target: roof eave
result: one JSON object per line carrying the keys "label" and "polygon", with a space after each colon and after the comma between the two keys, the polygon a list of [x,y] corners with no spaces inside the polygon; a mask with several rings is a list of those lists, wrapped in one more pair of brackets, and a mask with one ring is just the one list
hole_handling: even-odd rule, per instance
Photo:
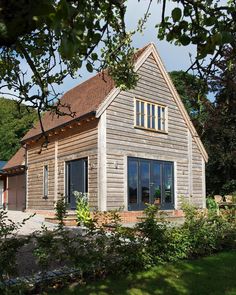
{"label": "roof eave", "polygon": [[[95,111],[91,111],[91,112],[85,114],[79,117],[73,119],[67,122],[50,129],[46,131],[45,130],[45,135],[46,135],[51,132],[56,131],[56,130],[64,127],[68,125],[72,124],[77,121],[81,121],[88,117],[96,117],[96,113]],[[44,135],[41,133],[27,138],[25,140],[24,137],[21,141],[22,146],[23,145],[29,141],[38,139],[42,137]]]}

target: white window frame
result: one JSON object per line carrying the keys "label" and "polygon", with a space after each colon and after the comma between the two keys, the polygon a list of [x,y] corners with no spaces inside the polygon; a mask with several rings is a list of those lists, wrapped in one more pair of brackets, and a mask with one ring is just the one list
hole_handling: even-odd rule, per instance
{"label": "white window frame", "polygon": [[[168,107],[165,105],[160,104],[147,101],[143,100],[144,99],[135,98],[134,101],[134,127],[137,128],[164,133],[168,133]],[[144,103],[144,126],[140,125],[137,125],[137,101],[139,104],[139,110],[140,108],[139,117],[140,115],[139,121],[141,124],[141,103]],[[150,117],[150,126],[152,126],[152,117],[153,119],[152,109],[153,105],[155,109],[155,128],[148,127],[148,118]],[[159,118],[158,113],[158,108],[161,108],[161,117],[160,115],[161,123],[161,127],[159,130],[158,125]],[[150,105],[150,111],[151,109],[150,116],[149,117],[148,114],[148,105]],[[163,116],[163,109],[164,111],[164,119]],[[163,123],[164,124],[164,128],[162,128]]]}

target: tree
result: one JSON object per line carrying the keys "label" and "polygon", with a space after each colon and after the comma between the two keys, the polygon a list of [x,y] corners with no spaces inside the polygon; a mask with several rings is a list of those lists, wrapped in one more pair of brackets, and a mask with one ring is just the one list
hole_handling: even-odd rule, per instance
{"label": "tree", "polygon": [[[193,44],[197,46],[197,55],[191,67],[193,69],[197,69],[200,77],[207,77],[210,73],[214,72],[214,66],[216,61],[221,59],[224,54],[224,49],[225,45],[230,45],[232,49],[231,56],[231,60],[235,56],[236,50],[235,31],[236,33],[236,16],[235,1],[233,0],[224,1],[214,0],[200,0],[196,1],[190,0],[172,0],[176,5],[169,15],[166,15],[166,4],[167,0],[162,0],[162,19],[160,24],[158,24],[158,36],[161,40],[165,39],[169,42],[175,42],[176,45],[185,45]],[[207,55],[211,55],[210,62],[206,64],[203,60]]]}
{"label": "tree", "polygon": [[22,104],[19,106],[15,101],[8,99],[0,98],[0,160],[9,160],[15,153],[19,149],[20,145],[20,140],[25,134],[33,125],[37,117],[37,113],[34,109],[30,109]]}
{"label": "tree", "polygon": [[232,58],[233,48],[227,46],[224,50],[224,54],[222,60],[215,63],[216,74],[211,77],[210,84],[212,91],[215,91],[215,99],[214,108],[209,117],[207,124],[207,131],[204,137],[204,141],[207,146],[210,160],[207,169],[208,186],[209,192],[218,193],[231,193],[236,190],[236,57]]}
{"label": "tree", "polygon": [[213,107],[212,104],[207,97],[208,90],[208,86],[204,81],[193,75],[182,71],[173,71],[169,73],[178,93],[180,96],[191,119],[198,133],[202,137],[205,131],[206,123],[208,119],[209,110]]}
{"label": "tree", "polygon": [[[5,89],[9,89],[20,102],[25,102],[38,110],[39,118],[41,112],[49,109],[59,115],[68,114],[73,116],[74,114],[69,105],[61,105],[58,99],[60,94],[55,92],[54,85],[63,83],[66,76],[75,77],[82,64],[86,62],[86,68],[90,72],[107,68],[118,86],[130,88],[136,81],[133,66],[133,60],[134,50],[130,43],[130,35],[126,32],[124,19],[125,9],[124,1],[114,0],[97,1],[75,0],[3,0],[0,4],[0,74],[1,92],[5,95]],[[100,56],[94,52],[95,48],[104,44]]]}
{"label": "tree", "polygon": [[[133,66],[133,57],[134,49],[131,44],[132,33],[127,33],[125,24],[126,0],[105,0],[101,1],[93,0],[89,1],[83,0],[2,0],[0,4],[0,44],[1,60],[0,75],[1,89],[9,88],[19,100],[29,103],[40,111],[50,109],[60,115],[64,114],[65,108],[60,108],[60,103],[57,99],[60,94],[56,93],[54,89],[55,84],[61,84],[68,75],[74,77],[84,62],[88,71],[99,70],[107,68],[118,86],[130,88],[134,86],[137,80]],[[222,55],[222,49],[225,44],[231,44],[234,55],[236,51],[235,46],[236,16],[234,0],[230,0],[223,4],[217,0],[198,1],[188,0],[171,0],[177,6],[166,17],[166,0],[158,1],[162,3],[162,19],[158,27],[158,37],[180,45],[197,44],[197,57],[192,67],[197,67],[201,76],[209,72],[214,62]],[[139,23],[137,31],[142,29],[150,11],[152,0],[149,0],[150,4],[144,18]],[[208,67],[203,67],[202,60],[209,54],[214,55]],[[101,56],[94,52],[96,46],[103,46]],[[67,104],[68,114],[73,116],[73,112]]]}

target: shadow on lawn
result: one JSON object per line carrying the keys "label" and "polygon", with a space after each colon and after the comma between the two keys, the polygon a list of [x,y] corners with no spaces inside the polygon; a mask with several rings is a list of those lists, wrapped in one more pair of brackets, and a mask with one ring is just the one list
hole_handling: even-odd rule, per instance
{"label": "shadow on lawn", "polygon": [[191,295],[206,295],[236,295],[236,251],[233,252],[227,252],[201,259],[192,261],[184,261],[174,264],[161,265],[145,272],[129,275],[125,277],[117,278],[113,276],[104,280],[82,286],[71,287],[70,289],[65,290],[60,294],[95,294],[106,295],[110,294],[145,295],[153,294],[168,295],[178,295],[182,294]]}

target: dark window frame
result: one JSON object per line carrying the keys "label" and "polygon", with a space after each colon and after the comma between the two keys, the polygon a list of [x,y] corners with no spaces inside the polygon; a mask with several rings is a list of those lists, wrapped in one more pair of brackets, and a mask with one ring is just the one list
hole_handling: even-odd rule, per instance
{"label": "dark window frame", "polygon": [[89,189],[89,157],[81,157],[83,158],[79,158],[71,160],[65,161],[65,182],[64,180],[65,185],[64,190],[67,202],[69,204],[71,203],[70,196],[70,179],[71,175],[69,171],[71,162],[74,162],[82,160],[83,162],[84,168],[83,166],[84,172],[84,180],[83,178],[84,183],[83,184],[85,188],[85,193],[89,194],[88,193]]}
{"label": "dark window frame", "polygon": [[[142,161],[146,161],[150,163],[150,173],[151,173],[149,181],[149,203],[153,203],[154,199],[153,188],[151,187],[153,182],[153,164],[156,163],[160,164],[160,183],[161,197],[161,201],[160,208],[165,210],[173,210],[175,205],[175,168],[174,170],[175,165],[174,162],[170,161],[166,161],[160,160],[150,159],[135,157],[128,157],[127,160],[127,196],[128,210],[132,211],[133,210],[142,210],[146,207],[142,204],[141,200],[142,198],[141,190],[140,167],[140,162]],[[129,162],[130,160],[137,161],[138,165],[137,178],[138,176],[137,187],[138,190],[137,195],[137,201],[136,205],[130,204],[129,202],[130,198],[129,185]],[[171,202],[167,203],[164,202],[166,194],[165,187],[165,183],[164,170],[165,164],[169,164],[171,167],[172,178],[171,181]]]}

